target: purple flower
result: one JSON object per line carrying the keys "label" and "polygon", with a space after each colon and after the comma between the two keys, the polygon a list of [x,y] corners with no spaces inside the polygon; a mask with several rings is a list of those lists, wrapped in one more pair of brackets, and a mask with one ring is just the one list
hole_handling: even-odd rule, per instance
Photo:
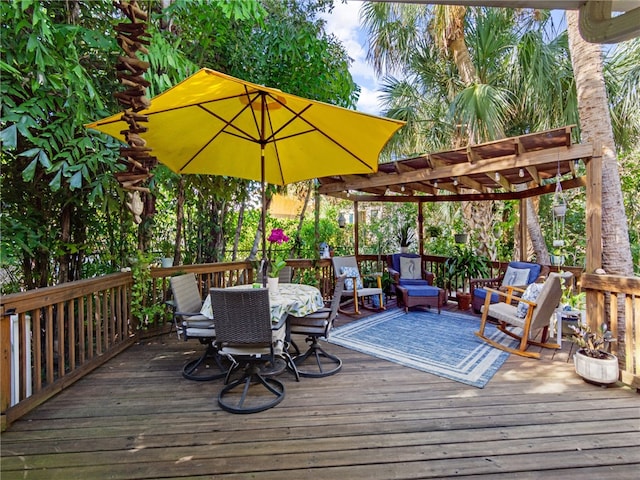
{"label": "purple flower", "polygon": [[272,229],[271,233],[267,239],[269,242],[273,243],[282,244],[283,242],[287,242],[289,241],[289,237],[284,233],[282,229],[277,228],[273,228],[275,229]]}

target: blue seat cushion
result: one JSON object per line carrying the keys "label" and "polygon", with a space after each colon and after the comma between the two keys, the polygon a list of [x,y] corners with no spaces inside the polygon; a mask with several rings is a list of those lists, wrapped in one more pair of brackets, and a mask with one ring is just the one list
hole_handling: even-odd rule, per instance
{"label": "blue seat cushion", "polygon": [[[480,299],[484,302],[486,298],[487,291],[486,290],[481,288],[477,288],[476,290],[475,288],[473,293],[474,297]],[[501,296],[495,293],[491,293],[491,303],[497,303],[501,300]]]}
{"label": "blue seat cushion", "polygon": [[440,288],[433,286],[426,285],[424,286],[403,286],[407,288],[407,296],[424,297],[435,297],[439,296]]}
{"label": "blue seat cushion", "polygon": [[406,287],[419,286],[429,286],[429,284],[426,280],[422,279],[404,279],[400,278],[398,282],[400,286]]}

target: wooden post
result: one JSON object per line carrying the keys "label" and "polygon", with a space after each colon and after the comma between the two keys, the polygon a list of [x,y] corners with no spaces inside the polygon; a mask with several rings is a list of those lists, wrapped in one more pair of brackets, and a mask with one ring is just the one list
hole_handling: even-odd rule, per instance
{"label": "wooden post", "polygon": [[353,205],[354,213],[354,255],[358,256],[359,252],[359,240],[358,236],[359,226],[359,219],[358,202],[354,201]]}
{"label": "wooden post", "polygon": [[[594,143],[593,157],[585,160],[587,175],[586,198],[586,273],[593,273],[602,266],[602,147],[600,143]],[[589,324],[593,330],[604,321],[604,296],[595,292],[587,291],[586,298],[586,310],[592,314],[587,316]],[[617,307],[612,305],[612,309]]]}
{"label": "wooden post", "polygon": [[10,406],[11,396],[11,374],[12,370],[11,359],[11,352],[10,315],[2,313],[0,320],[0,416],[0,431],[5,431],[7,424],[6,412]]}
{"label": "wooden post", "polygon": [[424,228],[423,224],[424,220],[423,215],[423,202],[419,200],[418,205],[418,233],[419,249],[419,253],[421,257],[424,255]]}

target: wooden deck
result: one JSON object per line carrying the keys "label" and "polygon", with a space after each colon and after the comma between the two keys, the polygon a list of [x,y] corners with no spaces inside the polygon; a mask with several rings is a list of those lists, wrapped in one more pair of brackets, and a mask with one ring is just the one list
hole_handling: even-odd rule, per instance
{"label": "wooden deck", "polygon": [[636,479],[640,470],[640,395],[626,387],[602,388],[582,382],[567,359],[567,351],[545,353],[541,361],[512,356],[484,389],[478,389],[331,345],[326,347],[344,359],[343,369],[338,375],[321,379],[304,378],[297,384],[289,372],[279,377],[286,382],[286,399],[278,406],[265,412],[249,415],[232,415],[221,410],[215,400],[222,381],[197,383],[183,379],[179,372],[184,361],[202,348],[197,342],[178,341],[174,335],[162,335],[135,345],[15,423],[1,436],[1,479],[224,479],[412,479],[416,478],[567,479]]}

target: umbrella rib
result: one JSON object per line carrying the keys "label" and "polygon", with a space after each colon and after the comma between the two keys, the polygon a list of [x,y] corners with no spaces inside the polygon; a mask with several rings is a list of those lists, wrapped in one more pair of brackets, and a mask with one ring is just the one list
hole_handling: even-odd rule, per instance
{"label": "umbrella rib", "polygon": [[[336,145],[362,164],[372,170],[369,164],[345,146],[335,140],[303,116],[306,111],[313,106],[313,104],[309,104],[298,113],[293,110],[287,105],[274,99],[292,113],[293,117],[286,123],[269,137],[269,141],[274,143],[274,146],[278,140],[279,141],[315,131],[322,135],[331,142]],[[295,119],[298,118],[310,126],[310,130],[304,132],[300,132],[286,136],[281,137],[276,139],[275,136]]]}

